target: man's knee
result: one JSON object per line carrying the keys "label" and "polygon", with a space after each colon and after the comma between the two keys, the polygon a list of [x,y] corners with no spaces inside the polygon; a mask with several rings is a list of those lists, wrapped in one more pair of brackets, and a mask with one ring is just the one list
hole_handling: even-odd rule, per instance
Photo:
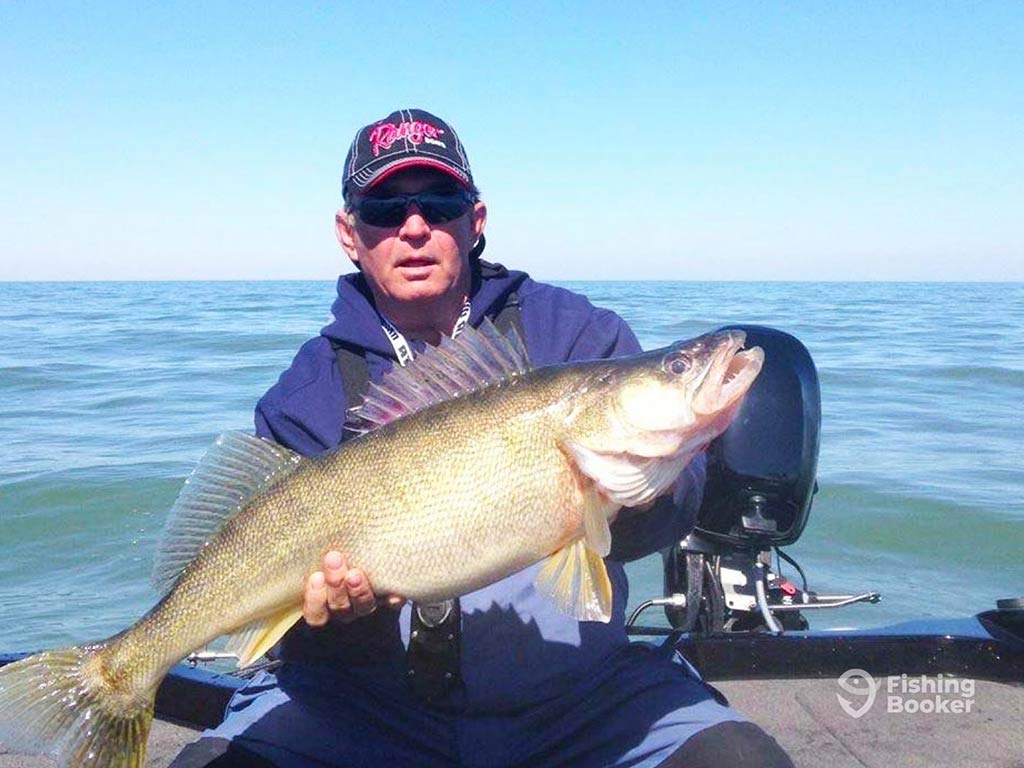
{"label": "man's knee", "polygon": [[168,768],[275,768],[273,763],[230,740],[220,738],[204,737],[186,746],[174,759]]}
{"label": "man's knee", "polygon": [[753,723],[729,721],[706,728],[690,738],[658,768],[794,768],[794,764],[774,739]]}

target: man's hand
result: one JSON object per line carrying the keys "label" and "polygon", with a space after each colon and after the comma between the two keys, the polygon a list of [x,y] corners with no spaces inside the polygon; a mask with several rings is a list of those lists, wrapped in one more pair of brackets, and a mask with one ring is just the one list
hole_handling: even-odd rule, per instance
{"label": "man's hand", "polygon": [[[330,551],[323,557],[322,570],[312,573],[306,583],[303,606],[303,616],[307,624],[314,627],[322,627],[332,620],[346,623],[375,612],[378,600],[366,575],[358,569],[350,569],[347,562],[340,552]],[[390,607],[400,607],[405,600],[396,596],[389,596],[380,601]]]}

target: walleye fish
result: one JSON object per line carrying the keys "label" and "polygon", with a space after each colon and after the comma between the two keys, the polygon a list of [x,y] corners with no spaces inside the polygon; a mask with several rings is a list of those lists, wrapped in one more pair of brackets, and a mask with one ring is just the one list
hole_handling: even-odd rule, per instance
{"label": "walleye fish", "polygon": [[743,351],[743,332],[721,332],[630,357],[531,369],[518,335],[502,336],[488,321],[480,330],[468,329],[372,386],[358,414],[365,433],[319,458],[305,459],[273,443],[242,434],[222,435],[190,476],[171,512],[153,572],[164,598],[132,627],[104,641],[41,653],[0,669],[0,741],[17,750],[54,753],[65,766],[143,766],[157,686],[171,667],[190,652],[225,634],[242,667],[260,657],[300,618],[304,583],[329,549],[344,551],[351,565],[365,571],[379,594],[395,593],[420,601],[436,601],[471,592],[543,559],[536,585],[578,620],[609,621],[612,588],[603,561],[611,542],[609,523],[621,508],[640,506],[667,492],[691,458],[726,428],[764,361],[760,348]]}

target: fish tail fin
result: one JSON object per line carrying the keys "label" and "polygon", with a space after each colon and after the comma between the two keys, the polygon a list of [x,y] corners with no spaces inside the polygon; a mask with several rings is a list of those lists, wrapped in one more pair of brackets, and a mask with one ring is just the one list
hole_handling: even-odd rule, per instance
{"label": "fish tail fin", "polygon": [[103,670],[104,655],[109,646],[102,644],[43,652],[0,668],[0,742],[12,750],[56,756],[59,764],[73,768],[140,768],[144,765],[147,740],[152,722],[155,689],[145,691],[142,696],[119,688],[108,679]]}

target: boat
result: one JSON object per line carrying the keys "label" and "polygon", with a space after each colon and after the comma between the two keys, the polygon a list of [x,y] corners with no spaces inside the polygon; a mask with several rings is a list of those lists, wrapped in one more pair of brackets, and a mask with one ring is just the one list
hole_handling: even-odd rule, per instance
{"label": "boat", "polygon": [[[663,554],[664,593],[643,600],[630,615],[626,629],[639,640],[672,644],[731,705],[775,737],[799,767],[1018,766],[1024,764],[1024,597],[1009,597],[966,617],[912,620],[879,628],[824,630],[810,628],[815,613],[882,599],[870,589],[837,596],[814,593],[802,568],[784,548],[797,542],[809,517],[815,493],[821,414],[817,373],[809,352],[796,338],[775,329],[743,325],[749,343],[765,348],[765,365],[731,427],[707,448],[707,485],[694,531]],[[203,729],[217,725],[232,694],[246,682],[245,677],[203,667],[224,654],[200,651],[172,670],[159,689],[147,765],[162,768]],[[45,758],[7,754],[0,746],[0,768],[22,768],[49,765]],[[798,585],[782,575],[782,561],[800,577]],[[0,666],[29,654],[0,655]],[[277,663],[269,659],[256,669]]]}

